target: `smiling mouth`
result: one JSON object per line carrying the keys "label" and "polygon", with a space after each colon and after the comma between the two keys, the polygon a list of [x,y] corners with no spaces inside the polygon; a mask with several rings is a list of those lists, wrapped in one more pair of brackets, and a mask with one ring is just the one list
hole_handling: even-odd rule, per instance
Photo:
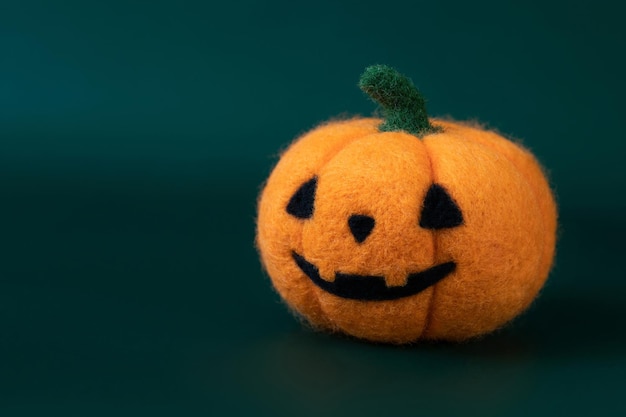
{"label": "smiling mouth", "polygon": [[370,301],[392,300],[417,294],[440,281],[456,269],[456,263],[451,261],[434,266],[423,271],[409,274],[405,285],[401,286],[387,287],[384,276],[377,276],[339,273],[335,272],[335,280],[331,282],[325,280],[320,276],[318,268],[296,252],[292,252],[293,259],[301,270],[319,287],[327,292],[342,298]]}

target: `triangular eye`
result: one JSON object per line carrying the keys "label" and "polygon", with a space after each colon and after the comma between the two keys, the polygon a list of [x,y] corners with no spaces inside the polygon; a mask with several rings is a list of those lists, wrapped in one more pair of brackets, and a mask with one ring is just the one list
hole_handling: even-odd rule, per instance
{"label": "triangular eye", "polygon": [[313,178],[301,185],[299,189],[292,196],[286,208],[286,212],[298,218],[305,219],[309,218],[313,216],[315,195],[317,184],[317,177],[313,177]]}
{"label": "triangular eye", "polygon": [[440,184],[432,184],[426,195],[423,206],[419,223],[422,228],[429,229],[436,229],[451,228],[459,226],[463,224],[463,216],[458,206],[445,189]]}

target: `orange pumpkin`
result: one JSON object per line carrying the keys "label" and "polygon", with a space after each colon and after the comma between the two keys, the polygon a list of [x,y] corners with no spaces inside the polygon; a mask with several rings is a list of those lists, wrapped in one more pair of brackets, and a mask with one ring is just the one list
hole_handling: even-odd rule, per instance
{"label": "orange pumpkin", "polygon": [[385,119],[363,118],[325,123],[298,139],[284,153],[266,183],[258,202],[257,245],[264,265],[277,291],[293,310],[317,328],[346,334],[377,342],[404,343],[420,340],[461,340],[487,333],[501,326],[527,308],[545,282],[553,261],[557,215],[555,203],[542,169],[529,151],[493,132],[466,124],[428,118],[422,97],[409,79],[384,66],[369,67],[361,78],[361,88],[382,105]]}

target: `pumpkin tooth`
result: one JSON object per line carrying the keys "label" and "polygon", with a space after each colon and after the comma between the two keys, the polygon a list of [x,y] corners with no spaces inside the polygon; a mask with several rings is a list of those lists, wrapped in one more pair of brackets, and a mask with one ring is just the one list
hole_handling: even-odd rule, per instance
{"label": "pumpkin tooth", "polygon": [[321,264],[316,266],[319,268],[319,274],[324,281],[333,282],[335,279],[335,268],[332,266],[325,263],[321,263]]}
{"label": "pumpkin tooth", "polygon": [[398,269],[395,269],[384,274],[387,287],[397,287],[406,285],[408,276],[407,276],[406,272]]}

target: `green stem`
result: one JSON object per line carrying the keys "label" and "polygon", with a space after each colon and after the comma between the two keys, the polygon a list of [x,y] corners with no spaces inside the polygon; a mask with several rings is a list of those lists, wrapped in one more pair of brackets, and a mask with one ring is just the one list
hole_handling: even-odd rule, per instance
{"label": "green stem", "polygon": [[379,127],[379,131],[405,131],[420,138],[428,134],[440,132],[441,128],[433,126],[429,121],[424,98],[409,78],[399,73],[392,68],[382,65],[375,65],[366,68],[359,82],[359,87],[375,101],[379,103],[383,111],[384,121]]}

